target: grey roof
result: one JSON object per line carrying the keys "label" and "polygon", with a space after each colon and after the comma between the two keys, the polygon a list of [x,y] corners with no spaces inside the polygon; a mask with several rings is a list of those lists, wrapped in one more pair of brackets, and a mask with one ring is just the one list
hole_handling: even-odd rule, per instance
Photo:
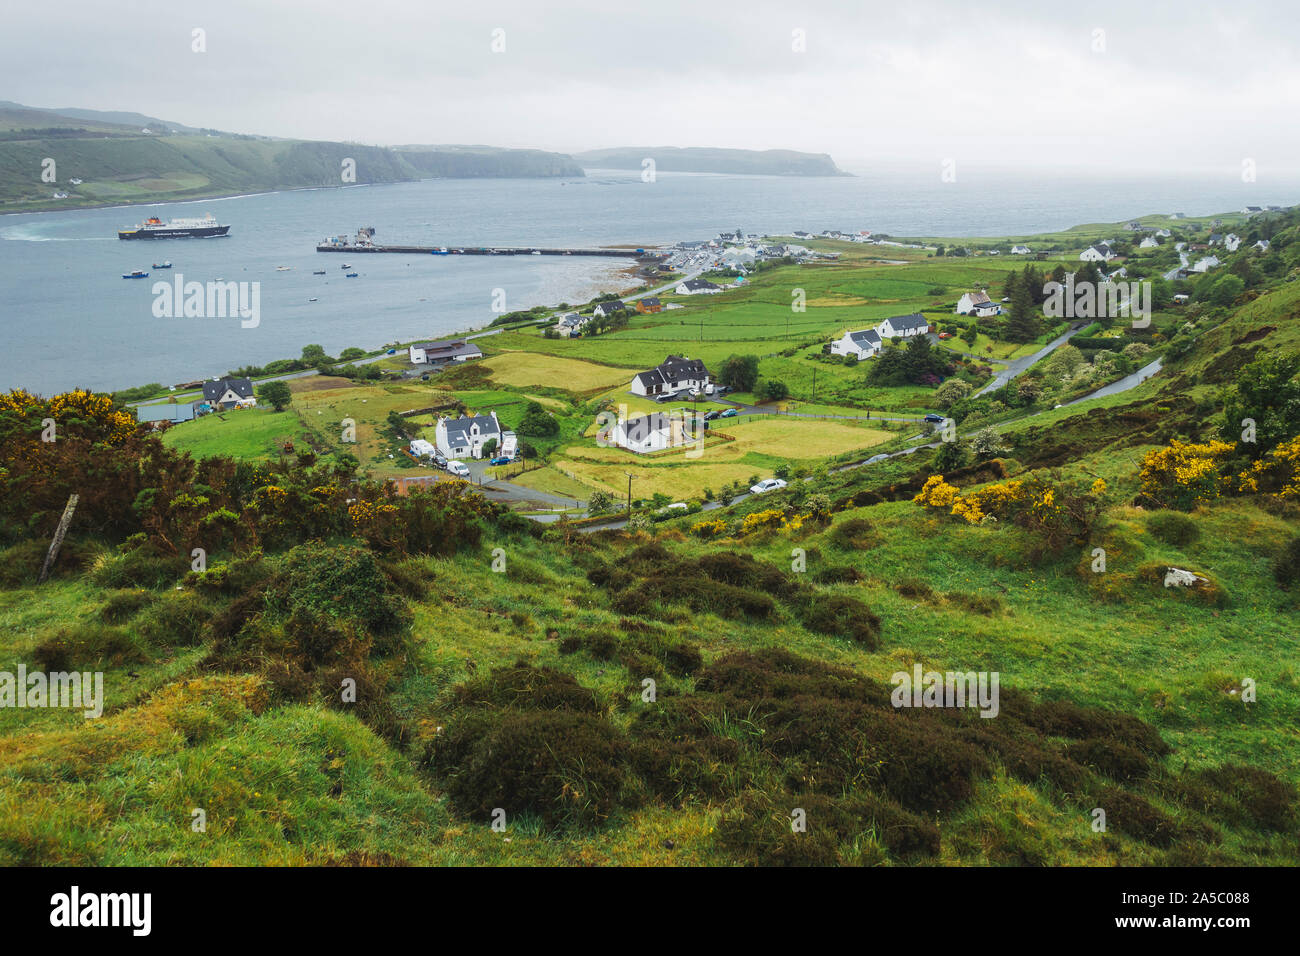
{"label": "grey roof", "polygon": [[656,368],[640,373],[635,377],[647,386],[662,384],[675,389],[683,379],[699,380],[708,377],[709,372],[701,359],[688,359],[681,356],[670,355]]}
{"label": "grey roof", "polygon": [[620,300],[614,300],[600,303],[594,308],[605,313],[627,309],[626,304]]}
{"label": "grey roof", "polygon": [[490,415],[479,415],[475,416],[465,416],[455,419],[448,419],[444,422],[448,443],[470,443],[470,430],[474,424],[478,425],[481,435],[488,437],[495,435],[499,435],[501,430],[497,420]]}
{"label": "grey roof", "polygon": [[444,358],[451,359],[462,355],[481,356],[481,351],[477,345],[469,343],[462,339],[455,340],[441,340],[415,344],[411,347],[423,350],[428,358],[440,359]]}
{"label": "grey roof", "polygon": [[865,331],[850,332],[849,337],[855,344],[877,346],[881,343],[881,339],[878,333],[874,330],[863,330]]}
{"label": "grey roof", "polygon": [[639,300],[640,303],[646,305],[647,307],[661,304],[659,298],[655,297],[646,297]]}
{"label": "grey roof", "polygon": [[707,289],[715,289],[720,287],[714,283],[703,279],[691,279],[683,283],[688,290]]}
{"label": "grey roof", "polygon": [[915,313],[903,316],[895,316],[888,319],[892,327],[900,331],[922,327],[927,328],[930,324],[929,320],[919,313]]}
{"label": "grey roof", "polygon": [[627,419],[623,424],[624,433],[628,441],[640,442],[646,440],[652,433],[669,429],[671,420],[669,414],[664,412],[653,412],[646,415]]}
{"label": "grey roof", "polygon": [[225,378],[214,381],[205,381],[202,388],[204,399],[210,402],[219,401],[228,390],[233,391],[241,398],[251,398],[255,394],[250,379],[246,378]]}

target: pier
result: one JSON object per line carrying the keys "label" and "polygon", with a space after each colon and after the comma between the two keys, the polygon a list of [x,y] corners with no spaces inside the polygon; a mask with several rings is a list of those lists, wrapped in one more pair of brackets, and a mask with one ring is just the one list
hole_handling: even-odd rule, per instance
{"label": "pier", "polygon": [[316,246],[316,252],[355,254],[386,253],[416,255],[501,255],[512,256],[525,255],[606,257],[657,260],[667,257],[668,252],[652,249],[570,248],[514,247],[450,247],[362,244],[325,242]]}

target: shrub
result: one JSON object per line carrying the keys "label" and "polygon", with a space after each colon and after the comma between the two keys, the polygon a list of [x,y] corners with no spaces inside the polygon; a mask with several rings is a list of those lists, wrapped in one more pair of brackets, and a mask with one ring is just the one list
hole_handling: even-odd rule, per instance
{"label": "shrub", "polygon": [[97,566],[92,574],[93,581],[102,587],[115,589],[136,588],[160,588],[170,586],[189,570],[189,561],[178,555],[169,555],[149,544],[144,544],[119,557],[106,559]]}
{"label": "shrub", "polygon": [[212,612],[200,596],[192,592],[173,592],[152,603],[144,612],[136,623],[137,633],[153,647],[190,646],[198,643]]}
{"label": "shrub", "polygon": [[100,619],[110,624],[122,624],[157,600],[157,595],[149,591],[139,589],[114,591],[100,611]]}
{"label": "shrub", "polygon": [[803,610],[802,619],[806,627],[816,632],[846,637],[852,641],[871,650],[877,649],[880,645],[881,621],[866,604],[856,598],[839,594],[825,595],[819,594],[808,598]]}
{"label": "shrub", "polygon": [[432,754],[433,770],[443,781],[451,801],[459,811],[477,819],[489,820],[497,808],[505,809],[507,821],[524,813],[535,814],[548,826],[590,826],[603,822],[618,804],[623,785],[625,755],[618,732],[603,718],[565,710],[466,711],[449,720],[448,732],[436,738]]}
{"label": "shrub", "polygon": [[1295,536],[1287,543],[1273,563],[1273,570],[1274,578],[1281,587],[1290,589],[1300,577],[1300,536]]}
{"label": "shrub", "polygon": [[1149,515],[1146,522],[1147,528],[1156,539],[1168,545],[1183,547],[1193,542],[1199,537],[1200,531],[1195,521],[1186,515],[1176,511],[1159,511]]}
{"label": "shrub", "polygon": [[103,667],[142,662],[148,659],[144,649],[136,638],[119,628],[93,625],[78,625],[61,630],[40,642],[33,651],[33,659],[39,669],[46,671],[97,670]]}
{"label": "shrub", "polygon": [[858,517],[845,520],[834,525],[829,534],[830,541],[842,549],[851,550],[864,550],[874,547],[879,539],[868,519]]}
{"label": "shrub", "polygon": [[1137,748],[1111,738],[1089,738],[1068,744],[1063,752],[1067,758],[1116,780],[1126,782],[1145,776],[1149,771],[1149,761],[1145,754]]}

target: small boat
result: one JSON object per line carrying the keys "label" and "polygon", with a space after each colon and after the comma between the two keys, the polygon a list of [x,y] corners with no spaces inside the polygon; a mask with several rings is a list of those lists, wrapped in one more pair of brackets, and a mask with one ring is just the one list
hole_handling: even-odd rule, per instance
{"label": "small boat", "polygon": [[310,297],[308,301],[311,302],[317,302],[319,298],[315,297]]}
{"label": "small boat", "polygon": [[157,269],[168,269],[172,268],[172,264],[170,260],[166,260],[161,263],[153,263],[152,268]]}
{"label": "small boat", "polygon": [[533,250],[530,255],[540,256],[542,253],[538,250]]}
{"label": "small boat", "polygon": [[345,263],[341,265],[341,269],[345,269],[344,270],[352,268],[351,264]]}
{"label": "small boat", "polygon": [[122,276],[123,279],[136,279],[149,277],[149,273],[141,270],[135,270]]}
{"label": "small boat", "polygon": [[316,275],[324,275],[326,274],[326,270],[316,270],[311,274]]}
{"label": "small boat", "polygon": [[348,278],[353,278],[358,277],[358,273],[352,272],[353,273],[348,273],[344,276]]}
{"label": "small boat", "polygon": [[276,271],[280,272],[291,271],[291,267],[283,266],[277,266]]}

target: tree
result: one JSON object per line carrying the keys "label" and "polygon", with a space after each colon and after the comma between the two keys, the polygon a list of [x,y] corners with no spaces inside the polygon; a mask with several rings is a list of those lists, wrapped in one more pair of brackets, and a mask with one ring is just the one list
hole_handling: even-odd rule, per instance
{"label": "tree", "polygon": [[257,396],[262,402],[271,404],[276,412],[284,411],[290,404],[292,400],[292,394],[288,385],[283,381],[270,381],[258,387]]}
{"label": "tree", "polygon": [[302,362],[309,366],[313,367],[322,362],[328,362],[329,358],[323,347],[319,344],[309,344],[303,347],[301,356]]}
{"label": "tree", "polygon": [[484,457],[494,457],[493,453],[497,450],[498,441],[496,438],[486,440],[482,447],[482,453]]}
{"label": "tree", "polygon": [[986,460],[997,456],[1005,450],[1001,442],[1000,437],[995,429],[991,427],[985,427],[973,435],[971,441],[971,448],[977,460]]}
{"label": "tree", "polygon": [[540,404],[531,400],[526,407],[524,415],[516,429],[519,434],[537,437],[543,437],[555,435],[559,430],[559,424],[553,417],[544,410]]}
{"label": "tree", "polygon": [[1039,334],[1039,324],[1031,292],[1022,282],[1017,282],[1012,293],[1009,313],[1006,321],[1004,334],[1008,341],[1022,343],[1034,340]]}
{"label": "tree", "polygon": [[963,467],[969,462],[969,455],[964,443],[959,441],[942,442],[934,458],[934,467],[943,472]]}
{"label": "tree", "polygon": [[732,355],[722,363],[718,370],[718,382],[739,392],[751,392],[755,387],[758,377],[759,357],[750,355],[746,356]]}
{"label": "tree", "polygon": [[947,410],[954,404],[969,396],[972,390],[971,385],[961,379],[951,378],[944,382],[936,391],[934,397],[934,403],[936,407]]}
{"label": "tree", "polygon": [[789,388],[784,382],[777,380],[767,380],[761,386],[760,393],[763,399],[767,401],[779,401],[789,397]]}
{"label": "tree", "polygon": [[339,358],[342,361],[352,361],[356,359],[363,358],[366,354],[364,350],[356,347],[350,347],[345,349],[340,353]]}
{"label": "tree", "polygon": [[1245,289],[1245,282],[1240,276],[1228,274],[1222,277],[1214,285],[1209,296],[1209,300],[1213,305],[1225,307],[1231,306],[1235,299]]}
{"label": "tree", "polygon": [[587,511],[589,515],[600,515],[605,514],[613,510],[615,506],[613,496],[608,492],[601,490],[595,490],[590,493],[587,504]]}
{"label": "tree", "polygon": [[[1235,385],[1229,386],[1223,393],[1224,418],[1219,431],[1222,439],[1237,445],[1238,449],[1253,458],[1259,458],[1278,445],[1300,433],[1300,383],[1296,377],[1300,369],[1300,356],[1272,355],[1246,365],[1238,372]],[[1246,419],[1253,421],[1253,435],[1250,423]]]}

